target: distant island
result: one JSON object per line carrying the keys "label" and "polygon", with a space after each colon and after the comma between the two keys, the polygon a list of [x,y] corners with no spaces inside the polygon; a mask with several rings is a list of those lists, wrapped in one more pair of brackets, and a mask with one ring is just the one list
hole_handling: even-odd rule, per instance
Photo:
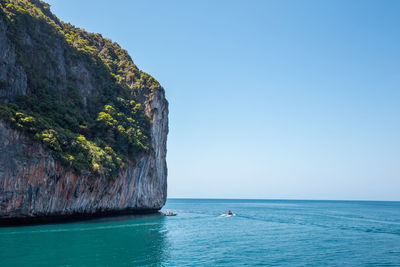
{"label": "distant island", "polygon": [[82,29],[61,21],[51,12],[49,4],[36,0],[7,0],[0,2],[0,222],[26,222],[39,219],[118,213],[158,211],[165,203],[167,194],[166,144],[168,129],[168,105],[163,87],[151,76],[139,70],[126,51],[117,44],[99,34],[89,33]]}

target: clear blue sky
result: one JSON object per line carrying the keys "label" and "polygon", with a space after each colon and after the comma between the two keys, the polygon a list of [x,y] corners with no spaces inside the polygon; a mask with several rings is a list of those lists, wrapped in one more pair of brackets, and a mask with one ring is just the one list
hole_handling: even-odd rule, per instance
{"label": "clear blue sky", "polygon": [[128,51],[139,68],[151,74],[164,86],[170,105],[170,130],[168,142],[169,197],[342,199],[400,200],[400,1],[325,1],[245,0],[191,1],[186,0],[128,1],[111,1],[51,0],[52,11],[61,19],[92,32],[99,32],[117,42]]}

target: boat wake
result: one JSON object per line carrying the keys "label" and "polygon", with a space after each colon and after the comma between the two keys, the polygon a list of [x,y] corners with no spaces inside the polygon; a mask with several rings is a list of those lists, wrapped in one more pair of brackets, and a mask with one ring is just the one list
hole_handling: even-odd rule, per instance
{"label": "boat wake", "polygon": [[222,214],[218,217],[229,217],[236,216],[236,214],[229,215],[227,214]]}

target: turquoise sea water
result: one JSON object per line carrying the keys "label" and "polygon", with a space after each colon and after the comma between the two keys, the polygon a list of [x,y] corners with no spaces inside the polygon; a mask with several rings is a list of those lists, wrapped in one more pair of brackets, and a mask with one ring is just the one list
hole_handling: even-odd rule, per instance
{"label": "turquoise sea water", "polygon": [[[317,201],[273,200],[199,200],[169,199],[164,209],[179,212],[177,217],[147,216],[125,216],[74,223],[32,226],[0,228],[0,266],[134,266],[138,265],[157,266],[329,266],[400,266],[400,202]],[[237,214],[233,217],[221,217],[220,215],[230,209]]]}

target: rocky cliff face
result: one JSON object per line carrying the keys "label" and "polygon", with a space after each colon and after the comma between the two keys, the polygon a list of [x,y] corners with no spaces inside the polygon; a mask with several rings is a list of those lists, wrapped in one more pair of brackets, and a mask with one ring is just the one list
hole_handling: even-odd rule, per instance
{"label": "rocky cliff face", "polygon": [[[150,121],[151,148],[146,152],[140,153],[121,167],[115,178],[111,179],[105,175],[95,175],[88,169],[79,173],[61,163],[49,147],[21,131],[12,127],[5,121],[0,118],[0,221],[27,218],[84,215],[103,213],[158,211],[165,203],[167,191],[166,143],[168,130],[168,106],[163,87],[151,88],[141,85],[140,90],[136,89],[138,82],[129,77],[122,81],[143,106]],[[72,84],[82,99],[82,108],[93,113],[93,99],[98,99],[101,92],[98,88],[102,85],[93,66],[79,57],[70,57],[63,38],[57,37],[49,43],[50,49],[46,53],[46,57],[34,55],[41,48],[35,39],[47,30],[49,26],[41,22],[22,29],[19,34],[22,35],[20,44],[24,47],[24,58],[31,58],[30,64],[40,68],[41,79],[48,80],[52,87],[60,92],[60,99],[65,93],[66,88]],[[32,74],[32,70],[27,71],[18,60],[15,42],[7,34],[9,27],[0,13],[0,103],[12,103],[17,96],[32,93],[30,89],[39,79]],[[107,54],[104,43],[98,43],[96,49]]]}
{"label": "rocky cliff face", "polygon": [[167,192],[166,139],[168,131],[168,112],[167,103],[162,92],[157,92],[148,106],[148,111],[152,116],[152,143],[154,150],[151,154],[140,157],[135,165],[128,166],[122,170],[114,180],[110,180],[105,177],[93,177],[88,174],[78,175],[71,171],[64,168],[60,163],[56,161],[51,152],[40,144],[31,140],[20,133],[7,127],[4,123],[0,121],[0,218],[22,218],[42,216],[63,216],[68,215],[131,211],[155,211],[159,209],[165,204]]}
{"label": "rocky cliff face", "polygon": [[14,48],[12,44],[7,37],[6,32],[7,27],[0,17],[0,97],[7,97],[7,99],[13,99],[15,96],[25,94],[27,87],[27,77],[25,72],[23,68],[17,62],[17,56]]}

